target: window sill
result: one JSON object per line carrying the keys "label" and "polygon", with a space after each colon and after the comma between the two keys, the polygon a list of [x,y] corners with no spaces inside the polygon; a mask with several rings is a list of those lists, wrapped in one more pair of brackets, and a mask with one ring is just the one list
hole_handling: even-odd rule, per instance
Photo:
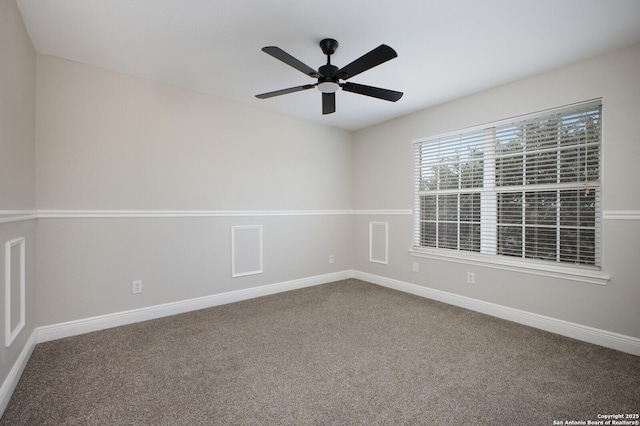
{"label": "window sill", "polygon": [[477,253],[462,253],[454,251],[422,248],[413,248],[409,250],[411,256],[454,262],[524,273],[601,285],[606,285],[610,278],[610,276],[598,270],[593,270],[575,267],[544,264],[533,261],[527,261]]}

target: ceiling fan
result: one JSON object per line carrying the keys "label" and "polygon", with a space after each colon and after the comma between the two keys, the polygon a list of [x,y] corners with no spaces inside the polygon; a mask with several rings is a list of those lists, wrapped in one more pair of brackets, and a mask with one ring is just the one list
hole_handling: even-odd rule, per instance
{"label": "ceiling fan", "polygon": [[340,81],[346,80],[396,57],[397,53],[390,47],[384,44],[381,45],[340,69],[336,66],[331,64],[331,55],[337,50],[338,42],[333,39],[324,39],[320,42],[320,46],[327,59],[327,64],[320,67],[317,71],[298,60],[278,47],[268,46],[261,49],[266,53],[309,76],[317,79],[317,83],[303,85],[256,95],[260,100],[313,88],[318,88],[322,93],[322,114],[330,114],[335,112],[335,92],[341,88],[345,91],[395,102],[403,96],[402,92],[359,84]]}

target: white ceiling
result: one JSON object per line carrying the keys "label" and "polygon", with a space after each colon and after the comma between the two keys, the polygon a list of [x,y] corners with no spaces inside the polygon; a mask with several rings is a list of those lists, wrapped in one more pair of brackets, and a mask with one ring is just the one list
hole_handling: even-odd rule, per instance
{"label": "white ceiling", "polygon": [[[350,130],[354,130],[541,72],[629,46],[640,42],[640,0],[322,0],[131,0],[17,0],[29,33],[38,52],[136,76]],[[341,43],[331,62],[341,67],[381,44],[388,44],[397,51],[399,57],[354,77],[351,81],[405,92],[404,97],[395,103],[341,91],[336,95],[337,112],[323,117],[321,113],[321,94],[315,89],[264,100],[255,99],[256,94],[311,83],[315,80],[260,51],[263,46],[274,44],[313,68],[326,64],[326,58],[317,44],[324,38],[335,38]]]}

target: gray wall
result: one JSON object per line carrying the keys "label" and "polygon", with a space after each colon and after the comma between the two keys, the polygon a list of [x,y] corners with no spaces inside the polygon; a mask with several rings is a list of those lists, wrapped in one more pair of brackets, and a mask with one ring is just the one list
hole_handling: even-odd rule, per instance
{"label": "gray wall", "polygon": [[[411,209],[413,205],[413,140],[599,97],[603,98],[603,182],[605,219],[603,224],[604,260],[603,272],[610,274],[611,279],[606,286],[525,274],[411,256],[408,251],[412,245],[412,216],[359,216],[356,220],[354,269],[394,279],[634,337],[640,337],[640,263],[637,258],[640,251],[640,170],[636,164],[640,155],[640,80],[637,73],[640,68],[640,45],[615,53],[522,80],[359,131],[354,137],[354,209]],[[368,224],[370,220],[389,221],[390,258],[388,266],[368,262]],[[476,285],[466,285],[466,271],[476,272]],[[420,273],[411,272],[414,261],[420,262]]]}
{"label": "gray wall", "polygon": [[[40,54],[37,63],[37,112],[38,210],[57,217],[38,219],[38,324],[47,325],[120,311],[330,273],[349,269],[352,263],[351,189],[352,133],[287,117],[266,111]],[[237,225],[263,225],[264,274],[231,278],[231,227]],[[131,280],[143,280],[143,294],[131,295]],[[122,218],[91,217],[116,210],[130,212]],[[206,213],[211,217],[182,217],[195,213]],[[164,214],[175,217],[133,217]],[[335,255],[335,264],[327,262],[330,254]]]}
{"label": "gray wall", "polygon": [[[35,99],[36,54],[24,25],[19,11],[14,1],[1,0],[0,5],[0,251],[3,255],[0,259],[0,328],[2,335],[0,347],[0,383],[4,381],[19,356],[35,327],[35,313],[34,309],[35,285],[36,221],[32,219],[22,219],[33,215],[35,208]],[[6,348],[4,342],[5,318],[5,242],[25,237],[26,261],[26,325],[10,346]],[[12,312],[19,311],[19,304],[13,304]]]}

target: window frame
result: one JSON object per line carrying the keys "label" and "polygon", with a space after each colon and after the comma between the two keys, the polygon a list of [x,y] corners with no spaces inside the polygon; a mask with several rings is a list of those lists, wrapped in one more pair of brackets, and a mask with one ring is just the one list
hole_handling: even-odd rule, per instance
{"label": "window frame", "polygon": [[[604,265],[603,238],[602,177],[603,162],[602,123],[602,98],[591,100],[514,117],[425,138],[413,139],[414,151],[414,203],[413,240],[410,254],[414,256],[506,270],[603,285],[609,280],[610,276],[601,270]],[[420,169],[422,165],[418,149],[425,144],[463,134],[488,132],[506,125],[547,116],[600,105],[601,132],[599,157],[600,185],[596,190],[600,192],[599,197],[599,207],[596,213],[598,220],[598,229],[596,230],[600,243],[596,250],[596,257],[599,261],[600,266],[594,266],[507,256],[498,254],[494,250],[483,248],[478,252],[455,249],[418,246],[418,240],[422,221],[421,212],[421,198],[424,194],[420,187]],[[481,219],[481,227],[497,227],[497,205],[489,215],[489,220]],[[493,203],[498,194],[492,192],[488,202]],[[481,191],[483,199],[480,203],[486,203],[485,196],[489,192]],[[488,168],[493,170],[495,183],[496,163]],[[490,154],[491,161],[495,160],[495,156]],[[486,176],[483,183],[483,189],[486,182]],[[495,249],[498,246],[496,237]],[[526,184],[522,190],[526,192]],[[457,192],[464,192],[463,188]],[[495,188],[487,188],[491,191]]]}

